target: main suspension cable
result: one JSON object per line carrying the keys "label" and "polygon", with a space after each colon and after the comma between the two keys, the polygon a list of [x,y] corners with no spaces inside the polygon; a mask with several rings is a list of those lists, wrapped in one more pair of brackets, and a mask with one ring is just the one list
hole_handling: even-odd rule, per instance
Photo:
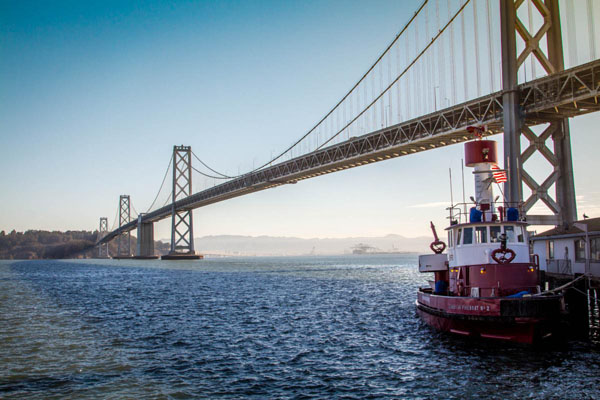
{"label": "main suspension cable", "polygon": [[[342,98],[331,110],[304,135],[280,154],[268,162],[249,172],[250,173],[257,171],[272,163],[280,158],[297,145],[309,135],[335,111],[364,80],[383,58],[403,34],[423,9],[429,0],[424,0],[423,2],[411,18],[377,59],[373,64],[356,83]],[[328,143],[331,139],[330,139],[324,143]],[[350,125],[349,123],[344,129]],[[377,100],[381,97],[380,95]]]}
{"label": "main suspension cable", "polygon": [[162,207],[165,207],[169,202],[169,201],[172,197],[173,192],[172,190],[164,203]]}
{"label": "main suspension cable", "polygon": [[340,130],[317,148],[318,150],[324,147],[343,132],[347,128],[366,112],[395,84],[402,78],[405,74],[422,56],[441,35],[463,10],[470,1],[471,0],[466,0],[465,2],[443,28],[433,37],[429,43],[413,60],[402,72],[401,74],[397,76],[395,80],[388,85],[375,99],[354,118],[349,122]]}
{"label": "main suspension cable", "polygon": [[159,189],[152,203],[148,208],[146,212],[147,213],[151,210],[159,196],[161,192],[167,176],[170,168],[173,161],[173,155],[171,155],[171,157]]}
{"label": "main suspension cable", "polygon": [[[214,173],[221,176],[221,178],[216,178],[219,179],[229,179],[234,178],[234,177],[226,175],[215,170],[209,166],[204,162],[192,151],[192,155],[205,167]],[[203,174],[197,170],[196,171],[204,175],[205,174]],[[205,175],[206,176],[208,176],[209,175]]]}
{"label": "main suspension cable", "polygon": [[[424,0],[423,2],[414,14],[401,30],[368,70],[363,75],[356,83],[329,112],[316,123],[311,129],[283,151],[269,161],[245,173],[234,176],[227,176],[218,172],[213,170],[196,157],[200,162],[212,171],[229,179],[241,177],[258,171],[278,160],[299,144],[319,127],[351,94],[365,79],[383,58],[413,22],[424,8],[429,0]],[[331,139],[330,139],[324,143],[328,143]],[[349,123],[344,129],[350,125]],[[351,121],[354,122],[357,118]],[[377,100],[381,97],[380,95]]]}
{"label": "main suspension cable", "polygon": [[117,208],[114,220],[113,219],[113,223],[111,227],[111,231],[114,231],[117,223],[117,221],[119,214],[119,208]]}
{"label": "main suspension cable", "polygon": [[235,177],[223,176],[215,176],[208,174],[204,173],[197,169],[193,166],[191,166],[192,169],[201,175],[209,178],[218,179],[231,179]]}
{"label": "main suspension cable", "polygon": [[133,203],[130,199],[130,207],[132,208],[136,215],[136,219],[139,215],[139,213],[138,213],[133,205]]}

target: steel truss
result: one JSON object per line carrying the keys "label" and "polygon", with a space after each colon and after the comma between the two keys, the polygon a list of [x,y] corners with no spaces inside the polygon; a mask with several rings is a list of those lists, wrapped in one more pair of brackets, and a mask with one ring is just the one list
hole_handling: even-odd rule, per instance
{"label": "steel truss", "polygon": [[119,229],[118,246],[117,257],[129,257],[132,255],[131,250],[131,235],[130,231],[132,230],[124,229],[131,223],[130,212],[130,195],[121,195],[119,202]]}
{"label": "steel truss", "polygon": [[[295,183],[302,180],[345,169],[463,142],[472,138],[465,128],[472,125],[487,125],[486,136],[503,132],[503,91],[495,93],[359,137],[355,137],[341,143],[276,164],[175,201],[171,204],[144,215],[143,222],[155,222],[173,215],[173,210],[186,211],[231,198],[289,183]],[[518,106],[526,126],[538,125],[543,122],[556,121],[600,110],[598,99],[600,92],[600,59],[596,61],[525,83],[517,86]],[[130,223],[112,232],[102,240],[109,241],[122,231],[135,229],[138,223]]]}
{"label": "steel truss", "polygon": [[[100,217],[99,221],[98,240],[99,241],[108,234],[108,217]],[[98,249],[98,258],[109,258],[108,243],[104,242],[99,244]]]}
{"label": "steel truss", "polygon": [[171,253],[194,253],[193,230],[193,218],[192,209],[182,209],[176,206],[177,200],[182,200],[190,197],[192,193],[191,156],[191,146],[174,146],[173,151],[173,185],[171,211],[172,220]]}
{"label": "steel truss", "polygon": [[[505,166],[509,168],[509,181],[505,185],[505,191],[512,202],[524,202],[524,208],[529,222],[535,224],[570,224],[577,219],[569,125],[565,115],[558,116],[558,110],[538,120],[538,123],[551,123],[538,137],[522,120],[519,109],[514,106],[516,94],[512,91],[517,85],[517,71],[530,55],[535,58],[543,68],[549,77],[564,70],[563,53],[558,0],[532,0],[533,6],[530,11],[535,10],[543,22],[536,32],[530,32],[518,17],[517,11],[522,5],[526,4],[524,0],[501,1],[502,44],[504,104],[507,111],[504,122]],[[540,153],[552,167],[552,171],[541,184],[535,181],[525,167],[525,162],[535,153]],[[542,94],[537,86],[529,91],[525,99],[525,105],[531,94],[534,102],[537,95],[546,96],[554,91],[565,89],[572,92],[574,88],[548,87],[543,89],[548,91]],[[543,203],[552,215],[532,215],[529,211],[538,203]],[[516,31],[525,44],[521,53],[516,55]],[[520,148],[520,140],[523,135],[531,143],[523,153]],[[532,192],[526,200],[523,195],[523,182]],[[544,141],[552,138],[553,149],[546,148]],[[555,190],[554,197],[549,193],[550,189],[554,184]],[[540,45],[544,40],[547,45],[547,52]],[[542,103],[535,103],[538,108]]]}

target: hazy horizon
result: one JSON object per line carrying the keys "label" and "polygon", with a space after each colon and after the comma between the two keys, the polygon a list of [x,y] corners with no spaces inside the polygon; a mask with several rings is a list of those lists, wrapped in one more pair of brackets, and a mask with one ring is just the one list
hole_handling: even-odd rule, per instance
{"label": "hazy horizon", "polygon": [[[293,143],[317,122],[347,91],[371,65],[422,3],[418,0],[408,2],[343,0],[296,2],[172,2],[162,0],[141,5],[133,2],[57,2],[48,3],[6,2],[0,4],[0,151],[0,167],[4,171],[0,196],[0,230],[97,230],[99,217],[107,217],[112,226],[121,194],[130,194],[135,211],[144,212],[155,197],[175,144],[190,145],[195,153],[215,169],[230,174],[247,171]],[[226,234],[310,237],[380,236],[392,232],[412,237],[429,236],[429,221],[433,221],[441,234],[447,222],[446,206],[450,201],[448,170],[452,169],[454,201],[462,198],[461,177],[462,145],[451,146],[354,168],[220,202],[194,211],[194,237]],[[600,124],[600,114],[593,113],[570,120],[578,215],[600,216],[600,191],[593,185],[599,165],[593,149],[600,148],[600,136],[594,134]],[[551,168],[538,153],[527,162],[538,183]],[[170,237],[171,220],[155,223],[155,237]],[[465,192],[467,200],[473,191],[470,169],[465,169]],[[502,158],[502,136],[494,136],[499,145]],[[203,188],[201,179],[193,187]]]}

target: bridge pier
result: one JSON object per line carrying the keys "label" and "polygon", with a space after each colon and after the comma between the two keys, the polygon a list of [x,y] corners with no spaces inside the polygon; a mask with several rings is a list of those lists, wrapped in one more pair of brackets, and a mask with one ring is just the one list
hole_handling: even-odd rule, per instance
{"label": "bridge pier", "polygon": [[137,232],[137,237],[136,254],[134,258],[139,259],[156,259],[159,257],[154,254],[154,228],[152,222],[144,223],[142,221],[142,216],[141,213],[138,217]]}
{"label": "bridge pier", "polygon": [[192,194],[191,153],[191,146],[174,146],[173,151],[173,176],[172,199],[172,213],[171,249],[169,254],[161,257],[164,260],[181,260],[200,259],[204,257],[196,254],[194,250],[193,233],[193,218],[192,209],[187,209],[177,208],[178,204],[176,204],[178,200],[184,199]]}
{"label": "bridge pier", "polygon": [[[505,184],[505,197],[509,203],[522,203],[528,222],[534,225],[570,225],[577,217],[570,139],[569,125],[567,117],[558,115],[551,121],[546,122],[547,126],[539,135],[525,125],[520,108],[518,86],[518,70],[527,61],[528,57],[535,57],[548,75],[564,70],[563,51],[558,0],[537,1],[534,9],[542,16],[543,24],[538,32],[528,32],[524,24],[518,24],[517,8],[525,3],[518,0],[500,0],[501,23],[502,70],[503,74],[504,157],[505,167],[508,171],[508,180]],[[552,166],[552,172],[539,184],[527,171],[524,164],[535,152],[540,155]],[[528,213],[540,201],[550,213],[537,215]],[[516,39],[517,32],[526,44],[521,54],[517,54]],[[529,141],[529,146],[521,153],[521,135]],[[531,192],[526,200],[523,194],[523,182]],[[551,137],[554,149],[549,149],[544,143]],[[546,37],[547,51],[539,45],[544,36]],[[549,193],[553,185],[555,187],[554,194]],[[535,121],[541,124],[545,121]]]}

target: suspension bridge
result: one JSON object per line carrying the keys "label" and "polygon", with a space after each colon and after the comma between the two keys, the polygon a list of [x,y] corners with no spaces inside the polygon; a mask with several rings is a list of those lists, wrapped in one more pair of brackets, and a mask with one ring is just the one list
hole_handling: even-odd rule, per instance
{"label": "suspension bridge", "polygon": [[[600,71],[595,16],[600,16],[600,5],[590,0],[577,2],[553,0],[425,0],[368,70],[335,105],[307,132],[285,150],[251,171],[233,176],[219,172],[209,166],[187,146],[175,146],[159,191],[148,210],[132,218],[132,202],[128,195],[120,195],[116,221],[109,231],[107,217],[101,218],[98,245],[101,258],[108,256],[107,242],[119,239],[118,257],[131,257],[130,232],[137,229],[136,257],[154,258],[153,223],[171,217],[171,258],[194,256],[192,210],[217,202],[330,173],[463,142],[472,138],[466,129],[471,126],[485,126],[485,135],[503,134],[505,167],[509,178],[504,187],[505,201],[522,203],[529,223],[544,225],[571,224],[577,216],[568,118],[599,111]],[[537,182],[524,164],[537,152],[553,169],[543,182]],[[156,202],[165,190],[165,182],[170,171],[172,175],[171,190],[164,203]],[[201,177],[205,185],[199,191],[192,191],[193,172]],[[534,214],[541,204],[547,213]],[[522,139],[530,144],[521,149]]]}

